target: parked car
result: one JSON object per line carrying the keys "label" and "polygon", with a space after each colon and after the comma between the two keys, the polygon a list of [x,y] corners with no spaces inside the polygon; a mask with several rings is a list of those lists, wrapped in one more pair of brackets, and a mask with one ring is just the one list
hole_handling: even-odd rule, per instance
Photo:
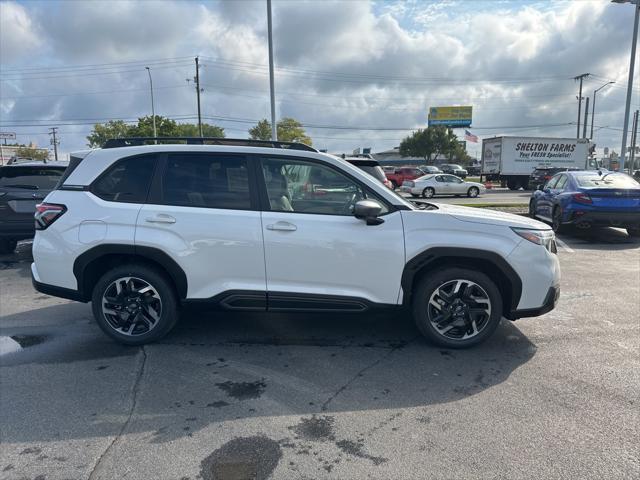
{"label": "parked car", "polygon": [[[178,305],[206,303],[233,310],[364,312],[377,307],[411,308],[418,329],[434,343],[453,348],[469,347],[488,339],[504,316],[509,319],[540,315],[553,309],[558,298],[560,273],[553,232],[543,223],[521,216],[446,205],[418,208],[357,167],[302,144],[216,138],[216,145],[148,144],[149,139],[116,139],[72,162],[61,184],[38,207],[31,269],[34,287],[40,292],[92,304],[94,317],[103,332],[123,344],[140,345],[160,339],[172,329],[178,319]],[[329,193],[292,195],[289,183],[310,182],[321,179]]]}
{"label": "parked car", "polygon": [[634,172],[633,177],[635,180],[640,182],[640,169],[639,169]]}
{"label": "parked car", "polygon": [[466,169],[469,176],[479,176],[481,173],[481,165],[479,164],[477,165],[472,165],[467,167]]}
{"label": "parked car", "polygon": [[416,167],[402,167],[398,168],[395,168],[393,172],[386,172],[387,179],[392,183],[394,189],[395,189],[402,185],[405,180],[412,180],[419,177],[424,175],[426,173],[420,169]]}
{"label": "parked car", "polygon": [[359,168],[367,173],[371,175],[382,183],[388,188],[393,189],[393,185],[387,178],[384,171],[380,165],[376,160],[368,158],[356,157],[346,157],[345,160],[351,164]]}
{"label": "parked car", "polygon": [[529,190],[536,190],[542,185],[549,181],[555,174],[565,171],[577,171],[582,169],[574,167],[539,167],[534,169],[530,176],[528,186]]}
{"label": "parked car", "polygon": [[475,182],[467,182],[454,175],[440,174],[438,175],[426,175],[412,181],[408,180],[402,184],[401,191],[409,193],[414,197],[421,196],[425,198],[431,198],[437,195],[453,195],[457,196],[464,195],[474,198],[480,194],[486,192],[486,188],[483,184]]}
{"label": "parked car", "polygon": [[622,173],[595,171],[569,171],[556,174],[539,190],[533,192],[529,207],[530,216],[550,222],[554,231],[560,232],[570,224],[582,229],[587,229],[593,226],[612,226],[626,228],[629,236],[640,236],[640,183],[631,177]]}
{"label": "parked car", "polygon": [[40,203],[50,191],[54,189],[66,169],[66,163],[60,162],[50,162],[45,164],[41,162],[24,162],[0,167],[0,253],[4,254],[12,252],[15,248],[19,240],[33,238],[35,231],[33,216],[36,210],[36,204]]}
{"label": "parked car", "polygon": [[425,165],[419,167],[423,172],[427,174],[431,174],[442,173],[442,169],[441,171],[438,167]]}
{"label": "parked car", "polygon": [[439,168],[445,173],[454,175],[459,177],[463,179],[468,176],[468,171],[459,165],[455,164],[444,164]]}

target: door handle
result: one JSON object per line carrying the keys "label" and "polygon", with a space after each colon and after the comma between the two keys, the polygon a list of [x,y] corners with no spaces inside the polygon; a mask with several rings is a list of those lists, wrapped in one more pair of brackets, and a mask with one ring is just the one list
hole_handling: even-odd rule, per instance
{"label": "door handle", "polygon": [[144,220],[149,223],[157,223],[172,224],[176,223],[176,219],[173,217],[169,215],[164,214],[160,214],[152,217],[148,217]]}
{"label": "door handle", "polygon": [[295,225],[288,222],[283,222],[281,221],[274,224],[269,224],[265,227],[269,230],[276,231],[295,231],[298,229]]}

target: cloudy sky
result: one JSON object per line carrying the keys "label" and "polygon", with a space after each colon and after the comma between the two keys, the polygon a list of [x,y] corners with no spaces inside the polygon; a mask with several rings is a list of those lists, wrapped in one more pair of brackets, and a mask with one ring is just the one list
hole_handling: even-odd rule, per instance
{"label": "cloudy sky", "polygon": [[[589,72],[583,95],[593,96],[593,90],[611,80],[617,83],[598,92],[594,137],[598,145],[620,149],[634,7],[601,1],[377,1],[311,1],[273,0],[277,117],[290,116],[303,122],[316,147],[338,152],[366,146],[378,151],[393,147],[413,129],[425,126],[428,106],[473,105],[473,132],[481,138],[500,134],[575,136],[577,115],[577,84],[571,77]],[[228,136],[246,137],[248,128],[269,115],[266,1],[76,1],[0,1],[0,131],[17,131],[19,141],[48,145],[48,127],[59,126],[62,152],[84,148],[93,123],[115,118],[130,121],[150,113],[149,82],[145,66],[149,66],[153,76],[156,113],[192,123],[196,115],[195,88],[186,81],[195,75],[194,56],[201,59],[202,108],[205,121],[223,126]],[[640,109],[640,85],[636,83],[631,108]],[[478,147],[470,145],[472,156]]]}

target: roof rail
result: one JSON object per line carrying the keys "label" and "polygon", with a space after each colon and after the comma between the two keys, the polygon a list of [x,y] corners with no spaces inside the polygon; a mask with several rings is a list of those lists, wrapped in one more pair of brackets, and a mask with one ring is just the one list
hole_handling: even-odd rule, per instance
{"label": "roof rail", "polygon": [[188,145],[215,145],[238,146],[249,146],[258,147],[277,148],[318,152],[316,149],[303,143],[266,140],[242,139],[215,137],[130,137],[126,138],[118,138],[108,139],[102,146],[103,149],[156,144],[180,144],[185,143]]}

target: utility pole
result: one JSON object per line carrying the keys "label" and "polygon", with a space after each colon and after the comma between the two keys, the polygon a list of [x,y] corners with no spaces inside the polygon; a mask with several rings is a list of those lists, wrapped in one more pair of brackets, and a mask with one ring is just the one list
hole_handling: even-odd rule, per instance
{"label": "utility pole", "polygon": [[[619,167],[620,171],[624,171],[624,166],[626,151],[627,136],[632,92],[636,50],[638,30],[638,26],[640,14],[640,0],[632,0],[630,3],[634,4],[635,13],[633,33],[628,82],[626,100],[624,120],[622,142],[622,147]],[[619,4],[624,2],[615,2]]]}
{"label": "utility pole", "polygon": [[591,121],[591,125],[590,140],[593,140],[594,128],[594,121],[596,102],[596,95],[598,91],[602,89],[611,84],[615,84],[615,81],[609,81],[597,89],[593,91],[593,101],[592,106]]}
{"label": "utility pole", "polygon": [[48,134],[52,135],[51,143],[54,147],[54,156],[56,163],[58,160],[58,155],[57,146],[59,142],[56,137],[58,127],[49,127],[50,133]]}
{"label": "utility pole", "polygon": [[157,144],[157,137],[156,122],[154,106],[153,86],[151,73],[149,67],[145,67],[145,68],[148,72],[150,84],[151,103],[152,113],[153,135],[156,140],[153,141]]}
{"label": "utility pole", "polygon": [[580,127],[581,115],[582,93],[583,79],[588,77],[591,74],[587,73],[584,73],[574,77],[574,80],[579,81],[578,108],[577,131],[576,138],[580,138]]}
{"label": "utility pole", "polygon": [[203,135],[201,116],[200,88],[199,73],[199,58],[195,56],[196,74],[195,79],[197,95],[197,101],[198,121],[198,125],[199,135],[202,139]]}
{"label": "utility pole", "polygon": [[277,130],[275,108],[274,73],[273,45],[272,34],[272,23],[271,4],[271,0],[267,0],[267,9],[268,31],[268,40],[269,62],[270,90],[271,112],[272,140],[277,141]]}
{"label": "utility pole", "polygon": [[640,111],[636,110],[634,113],[632,130],[631,141],[631,149],[629,163],[629,175],[633,176],[633,172],[635,167],[635,155],[637,139],[637,133]]}
{"label": "utility pole", "polygon": [[586,97],[585,105],[585,109],[583,127],[583,138],[586,138],[588,120],[589,112],[589,97]]}

